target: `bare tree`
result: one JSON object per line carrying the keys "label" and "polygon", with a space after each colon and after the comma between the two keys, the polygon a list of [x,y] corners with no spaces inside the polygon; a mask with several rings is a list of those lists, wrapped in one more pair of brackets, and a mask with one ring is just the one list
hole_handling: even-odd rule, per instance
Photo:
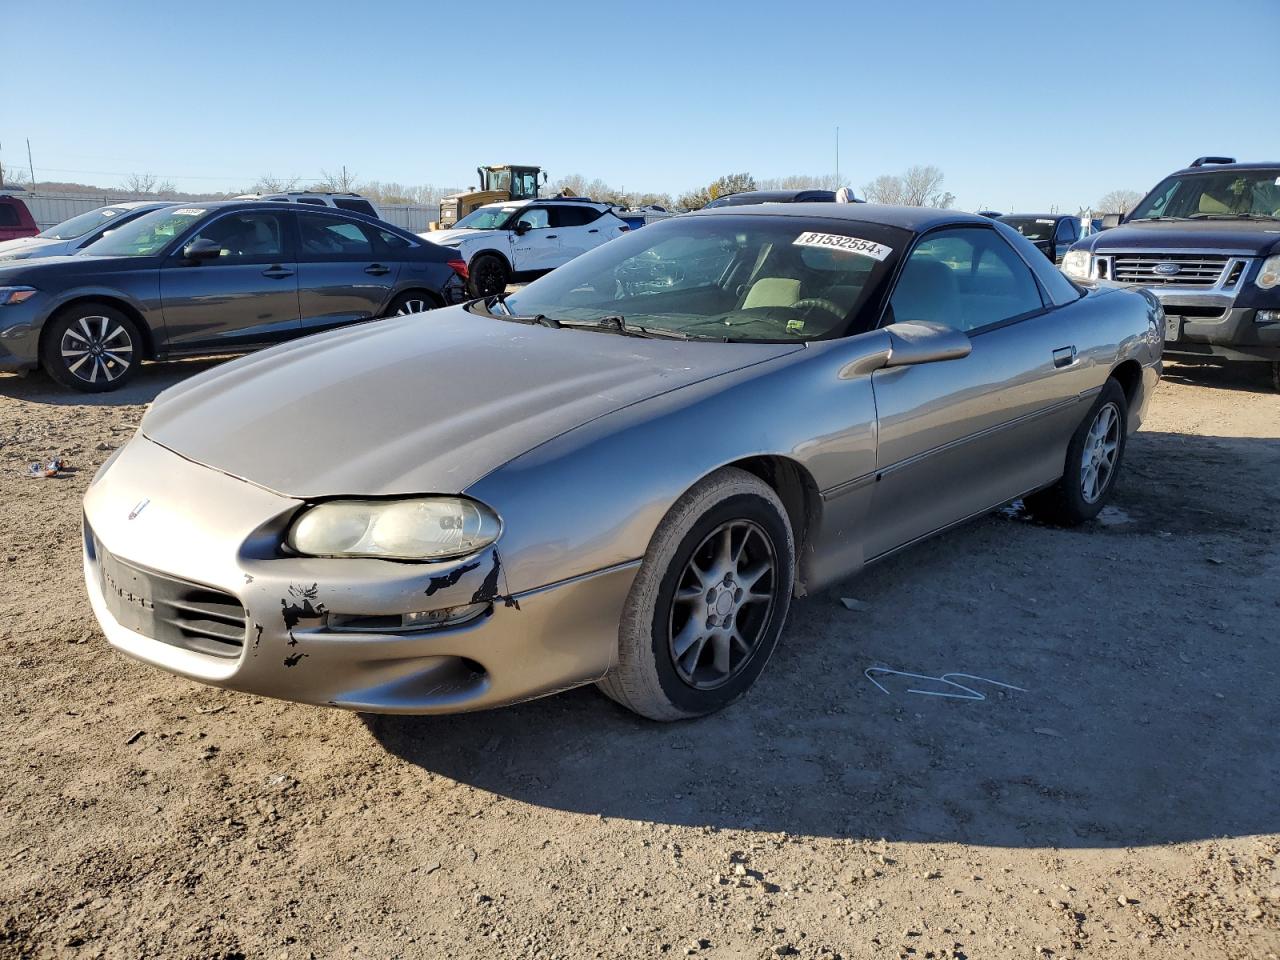
{"label": "bare tree", "polygon": [[882,174],[869,183],[864,185],[862,189],[864,197],[868,202],[888,204],[903,204],[904,187],[901,178],[892,175]]}
{"label": "bare tree", "polygon": [[691,211],[703,208],[713,199],[706,187],[699,187],[685,193],[675,200],[675,205],[678,209]]}
{"label": "bare tree", "polygon": [[267,174],[260,177],[245,193],[286,193],[296,190],[300,179],[297,175],[285,178]]}
{"label": "bare tree", "polygon": [[154,193],[159,196],[166,197],[170,197],[178,192],[175,183],[170,180],[165,180],[158,183],[154,189]]}
{"label": "bare tree", "polygon": [[153,192],[157,184],[157,175],[150,173],[133,173],[126,178],[122,186],[123,191],[133,194],[149,194]]}
{"label": "bare tree", "polygon": [[322,177],[313,187],[314,191],[325,192],[342,193],[355,191],[357,176],[354,172],[349,173],[345,165],[336,173],[332,173],[327,170],[322,170]]}
{"label": "bare tree", "polygon": [[943,208],[949,207],[954,201],[954,195],[941,189],[944,178],[943,172],[934,165],[916,165],[911,167],[901,176],[881,175],[863,187],[864,198],[871,202]]}
{"label": "bare tree", "polygon": [[1144,195],[1138,191],[1130,189],[1115,189],[1106,194],[1097,202],[1096,211],[1105,214],[1126,214],[1141,200]]}
{"label": "bare tree", "polygon": [[761,179],[757,181],[757,189],[764,190],[787,190],[818,189],[835,191],[847,185],[833,174],[794,174],[786,176],[774,178]]}
{"label": "bare tree", "polygon": [[912,206],[923,206],[943,208],[949,207],[954,200],[954,194],[940,190],[945,177],[943,173],[938,167],[931,165],[916,165],[909,168],[902,177],[903,191],[903,203]]}

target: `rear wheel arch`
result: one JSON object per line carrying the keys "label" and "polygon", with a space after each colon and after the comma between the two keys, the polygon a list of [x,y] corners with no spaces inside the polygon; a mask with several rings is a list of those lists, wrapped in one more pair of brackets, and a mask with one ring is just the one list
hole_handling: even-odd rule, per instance
{"label": "rear wheel arch", "polygon": [[1138,400],[1142,386],[1142,367],[1136,360],[1128,359],[1118,364],[1111,372],[1108,378],[1116,380],[1124,392],[1127,404],[1131,411]]}
{"label": "rear wheel arch", "polygon": [[140,311],[127,301],[115,297],[98,295],[84,295],[73,299],[57,308],[43,325],[41,333],[41,348],[43,348],[53,321],[74,309],[82,308],[88,305],[99,304],[115,309],[126,315],[136,326],[143,340],[144,355],[141,359],[154,359],[156,355],[156,346],[153,332]]}
{"label": "rear wheel arch", "polygon": [[409,287],[396,291],[388,301],[384,312],[390,313],[395,306],[405,300],[420,299],[432,305],[432,308],[439,308],[445,306],[444,300],[436,293],[428,288],[416,287]]}

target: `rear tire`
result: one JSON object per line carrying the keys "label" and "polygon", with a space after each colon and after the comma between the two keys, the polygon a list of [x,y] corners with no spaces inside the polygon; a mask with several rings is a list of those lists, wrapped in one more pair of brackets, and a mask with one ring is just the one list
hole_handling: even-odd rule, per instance
{"label": "rear tire", "polygon": [[1095,518],[1105,505],[1113,490],[1120,470],[1126,443],[1128,418],[1126,394],[1116,380],[1110,378],[1069,442],[1062,478],[1053,486],[1024,498],[1024,504],[1030,513],[1040,519],[1065,526],[1079,525]]}
{"label": "rear tire", "polygon": [[136,375],[144,354],[144,342],[136,323],[118,309],[102,303],[85,302],[68,308],[51,319],[43,332],[40,351],[42,368],[59,384],[83,392],[105,392],[121,387]]}
{"label": "rear tire", "polygon": [[675,503],[655,532],[624,607],[620,625],[618,663],[598,685],[607,696],[636,713],[653,720],[668,721],[705,715],[725,707],[750,689],[774,652],[789,610],[795,571],[794,536],[784,507],[774,490],[754,475],[737,468],[725,468],[701,480]]}
{"label": "rear tire", "polygon": [[423,312],[439,307],[440,305],[432,296],[422,291],[408,291],[396,297],[389,306],[383,317],[391,317]]}
{"label": "rear tire", "polygon": [[504,260],[496,254],[481,254],[473,258],[468,268],[468,285],[471,295],[478,298],[498,295],[504,293],[510,281],[510,273]]}

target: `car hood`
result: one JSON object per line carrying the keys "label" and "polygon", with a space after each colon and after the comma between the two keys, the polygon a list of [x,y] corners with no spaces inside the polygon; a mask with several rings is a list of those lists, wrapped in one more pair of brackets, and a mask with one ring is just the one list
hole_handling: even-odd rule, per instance
{"label": "car hood", "polygon": [[571,429],[630,404],[709,378],[802,349],[802,345],[699,342],[647,339],[522,324],[479,316],[458,307],[364,324],[292,342],[206,371],[159,395],[140,425],[144,436],[189,459],[285,495],[307,499],[343,495],[374,496],[461,492],[507,461]]}
{"label": "car hood", "polygon": [[1202,221],[1164,221],[1124,224],[1087,237],[1088,249],[1098,252],[1117,250],[1169,249],[1222,250],[1260,255],[1268,255],[1280,248],[1280,221],[1244,220],[1236,221],[1206,220]]}
{"label": "car hood", "polygon": [[64,249],[69,241],[59,239],[36,237],[25,237],[12,240],[0,242],[0,260],[7,258],[27,258],[52,255],[55,249]]}
{"label": "car hood", "polygon": [[480,239],[487,239],[507,232],[498,230],[483,230],[465,228],[461,229],[450,229],[431,231],[418,235],[423,238],[438,245],[442,245],[452,242],[459,242]]}

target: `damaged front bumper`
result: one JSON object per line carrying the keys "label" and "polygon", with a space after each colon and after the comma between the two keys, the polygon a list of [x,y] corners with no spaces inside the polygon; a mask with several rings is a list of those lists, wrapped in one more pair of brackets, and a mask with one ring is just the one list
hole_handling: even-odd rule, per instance
{"label": "damaged front bumper", "polygon": [[[614,663],[620,615],[639,561],[585,574],[510,596],[504,594],[501,543],[469,558],[429,564],[285,556],[279,547],[285,527],[304,504],[184,459],[139,436],[99,473],[85,498],[84,574],[92,608],[110,644],[133,657],[202,682],[271,697],[373,712],[445,713],[486,708],[534,698],[601,678]],[[409,631],[378,629],[408,612],[463,610],[465,621]]]}

